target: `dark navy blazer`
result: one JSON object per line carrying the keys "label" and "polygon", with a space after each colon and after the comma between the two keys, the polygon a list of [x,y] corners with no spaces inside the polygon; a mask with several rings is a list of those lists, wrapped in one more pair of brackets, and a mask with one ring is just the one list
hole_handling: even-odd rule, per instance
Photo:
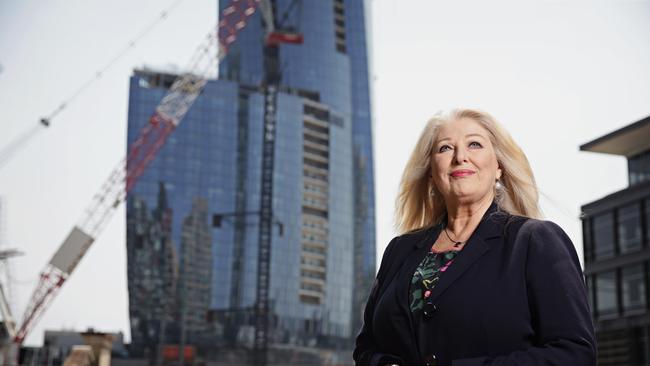
{"label": "dark navy blazer", "polygon": [[441,276],[425,306],[426,314],[415,320],[409,309],[408,296],[412,275],[441,231],[441,225],[396,237],[390,243],[385,251],[376,280],[366,305],[363,326],[356,340],[354,359],[357,365],[380,365],[386,363],[397,363],[403,366],[422,365],[466,366],[487,365],[556,365],[576,366],[596,364],[596,348],[585,283],[574,246],[562,229],[552,222],[513,216],[501,211],[493,203],[473,234],[447,271]]}

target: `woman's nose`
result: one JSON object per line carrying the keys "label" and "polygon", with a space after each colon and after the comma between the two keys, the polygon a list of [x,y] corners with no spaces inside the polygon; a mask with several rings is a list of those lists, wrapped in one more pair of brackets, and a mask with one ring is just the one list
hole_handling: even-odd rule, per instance
{"label": "woman's nose", "polygon": [[465,148],[461,147],[455,150],[455,158],[456,164],[460,165],[465,162],[467,161],[467,152]]}

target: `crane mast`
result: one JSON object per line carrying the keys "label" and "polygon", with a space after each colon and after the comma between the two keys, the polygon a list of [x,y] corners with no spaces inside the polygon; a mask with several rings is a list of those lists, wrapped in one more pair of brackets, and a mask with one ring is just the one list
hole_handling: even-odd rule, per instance
{"label": "crane mast", "polygon": [[[260,6],[266,33],[263,48],[263,55],[264,77],[263,81],[264,99],[264,129],[263,136],[261,182],[259,235],[257,269],[257,279],[255,313],[254,353],[253,362],[254,366],[266,366],[268,359],[268,327],[270,311],[269,299],[272,227],[273,221],[273,179],[277,108],[277,97],[281,80],[281,72],[279,54],[279,43],[290,43],[299,44],[303,42],[303,38],[301,34],[293,32],[288,32],[282,29],[282,24],[276,24],[276,18],[274,14],[275,0],[263,1]],[[289,10],[298,1],[294,0],[289,6]]]}

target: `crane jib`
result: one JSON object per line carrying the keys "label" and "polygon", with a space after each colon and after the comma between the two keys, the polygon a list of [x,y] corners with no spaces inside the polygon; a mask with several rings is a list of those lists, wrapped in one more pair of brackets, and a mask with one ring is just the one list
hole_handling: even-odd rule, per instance
{"label": "crane jib", "polygon": [[[157,107],[154,115],[140,132],[140,136],[130,147],[128,156],[120,162],[95,196],[91,205],[85,212],[80,224],[73,229],[42,272],[37,286],[31,296],[23,317],[18,333],[14,339],[15,344],[21,344],[38,319],[47,309],[66,280],[71,274],[124,198],[153,159],[170,134],[181,121],[201,91],[207,81],[205,76],[227,52],[229,46],[233,43],[261,0],[231,0],[230,6],[224,10],[223,20],[219,22],[217,35],[211,31],[205,45],[201,44],[193,56],[188,68],[188,72],[178,78]],[[218,53],[213,56],[207,50],[212,46],[218,46]]]}

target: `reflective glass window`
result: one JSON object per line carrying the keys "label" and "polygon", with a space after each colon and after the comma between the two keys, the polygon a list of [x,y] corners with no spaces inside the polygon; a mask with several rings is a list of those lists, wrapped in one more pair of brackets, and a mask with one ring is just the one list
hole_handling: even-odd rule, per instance
{"label": "reflective glass window", "polygon": [[618,211],[618,230],[619,246],[621,253],[626,253],[638,250],[641,248],[641,227],[640,206],[637,202],[620,208]]}
{"label": "reflective glass window", "polygon": [[592,226],[594,249],[594,254],[596,259],[605,258],[610,257],[614,255],[614,222],[612,213],[608,212],[594,217],[592,220]]}
{"label": "reflective glass window", "polygon": [[583,254],[586,262],[589,262],[593,257],[593,242],[591,232],[591,224],[590,226],[591,221],[587,219],[582,220],[583,244]]}
{"label": "reflective glass window", "polygon": [[635,156],[628,159],[628,163],[629,179],[630,185],[634,185],[650,180],[650,150]]}
{"label": "reflective glass window", "polygon": [[645,290],[646,292],[643,264],[637,264],[637,265],[626,267],[622,269],[622,297],[624,310],[644,309],[646,304],[646,299]]}
{"label": "reflective glass window", "polygon": [[644,210],[645,222],[646,234],[645,232],[646,238],[646,243],[650,243],[650,198],[647,198],[644,203],[645,210]]}
{"label": "reflective glass window", "polygon": [[597,274],[596,277],[596,310],[598,315],[601,316],[615,314],[618,312],[617,294],[616,271],[610,271]]}

